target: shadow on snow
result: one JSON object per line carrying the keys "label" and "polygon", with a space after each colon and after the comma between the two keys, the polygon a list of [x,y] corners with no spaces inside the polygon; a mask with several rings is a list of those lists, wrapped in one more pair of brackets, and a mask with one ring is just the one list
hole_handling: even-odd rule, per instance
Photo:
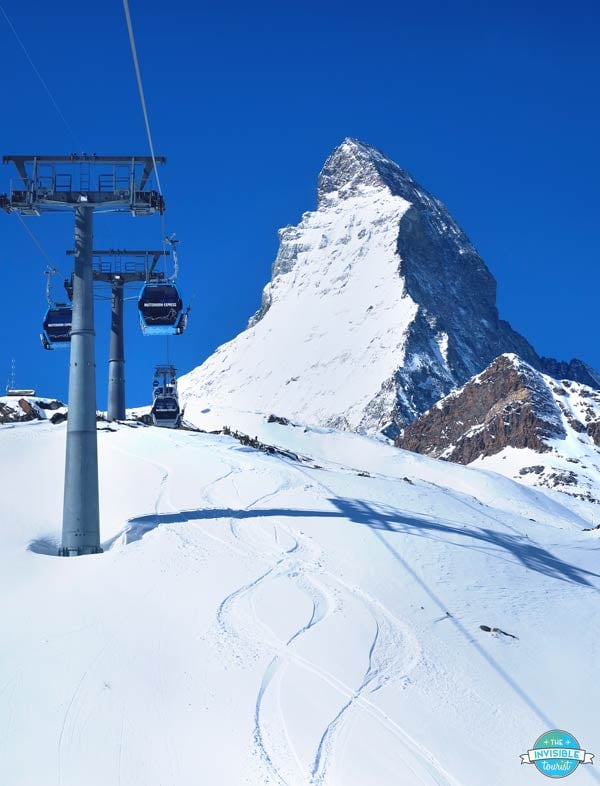
{"label": "shadow on snow", "polygon": [[[449,521],[433,520],[405,513],[396,509],[359,500],[330,499],[335,510],[312,510],[276,508],[268,509],[208,509],[184,510],[177,513],[162,513],[145,515],[131,519],[124,531],[103,544],[105,550],[109,549],[115,542],[124,537],[127,544],[138,541],[151,531],[164,524],[184,523],[189,521],[227,519],[259,519],[268,517],[293,518],[346,518],[355,523],[368,527],[377,533],[381,532],[440,540],[442,535],[449,536],[455,546],[486,551],[502,551],[512,556],[525,568],[559,580],[594,587],[588,577],[599,577],[600,575],[568,563],[533,542],[525,535],[507,533],[484,527],[475,527]],[[389,550],[391,545],[387,538],[379,538]]]}
{"label": "shadow on snow", "polygon": [[[281,509],[277,508],[258,510],[211,509],[183,510],[177,513],[159,513],[132,518],[123,531],[103,544],[105,551],[119,540],[129,543],[141,540],[147,533],[164,524],[180,524],[192,521],[227,519],[296,518],[330,518],[347,519],[356,524],[367,527],[397,562],[438,608],[445,615],[448,609],[443,601],[403,556],[398,546],[402,536],[421,537],[451,542],[454,546],[485,551],[503,552],[516,560],[525,568],[555,579],[595,588],[589,578],[600,575],[567,563],[540,546],[533,543],[524,535],[504,533],[485,527],[468,526],[458,522],[435,520],[404,513],[391,507],[371,504],[361,500],[329,499],[333,509],[324,510]],[[521,686],[456,617],[451,614],[447,619],[460,636],[468,642],[498,675],[539,719],[546,728],[556,728],[556,724]],[[45,554],[55,553],[56,543],[49,538],[42,538],[29,544],[30,550]],[[592,773],[594,780],[600,781],[600,774]]]}

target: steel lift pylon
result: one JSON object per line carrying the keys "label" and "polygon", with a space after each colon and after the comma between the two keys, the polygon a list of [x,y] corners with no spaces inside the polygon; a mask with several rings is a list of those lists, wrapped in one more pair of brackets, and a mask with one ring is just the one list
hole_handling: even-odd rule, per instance
{"label": "steel lift pylon", "polygon": [[[169,250],[140,250],[111,249],[93,251],[93,282],[102,282],[111,285],[111,316],[107,410],[107,419],[111,421],[126,420],[125,360],[123,315],[124,299],[124,289],[127,284],[147,281],[150,277],[158,281],[164,279],[164,273],[155,269],[161,257],[170,255]],[[73,255],[75,251],[69,250],[67,255]]]}
{"label": "steel lift pylon", "polygon": [[96,413],[95,349],[93,293],[93,220],[95,212],[129,212],[134,216],[145,216],[165,212],[165,203],[161,194],[152,187],[150,179],[156,163],[165,164],[165,157],[131,156],[100,156],[84,154],[65,156],[10,155],[3,157],[3,163],[13,163],[19,176],[11,181],[9,194],[0,194],[0,208],[26,216],[38,216],[46,212],[74,212],[75,230],[73,286],[73,314],[70,353],[67,435],[62,532],[62,540],[58,555],[71,556],[101,553],[100,537]]}

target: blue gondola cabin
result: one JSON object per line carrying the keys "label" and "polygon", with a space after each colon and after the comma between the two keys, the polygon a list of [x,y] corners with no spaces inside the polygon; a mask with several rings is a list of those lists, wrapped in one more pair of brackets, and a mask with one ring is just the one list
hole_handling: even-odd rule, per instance
{"label": "blue gondola cabin", "polygon": [[143,287],[139,297],[138,305],[140,316],[140,322],[142,330],[145,335],[177,335],[184,331],[186,324],[186,315],[183,309],[183,302],[175,283],[148,282]]}
{"label": "blue gondola cabin", "polygon": [[41,335],[41,339],[44,349],[67,348],[70,346],[72,325],[72,308],[69,306],[56,306],[48,309],[43,322],[43,331]]}

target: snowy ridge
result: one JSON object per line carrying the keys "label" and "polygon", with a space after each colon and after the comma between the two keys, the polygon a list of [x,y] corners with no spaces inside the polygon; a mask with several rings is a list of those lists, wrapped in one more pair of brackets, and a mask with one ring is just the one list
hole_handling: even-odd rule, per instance
{"label": "snowy ridge", "polygon": [[392,194],[399,196],[426,213],[438,234],[448,234],[457,245],[461,254],[476,252],[469,240],[441,202],[419,185],[410,174],[379,150],[356,139],[347,138],[327,159],[318,179],[318,209],[326,208],[331,199],[346,198],[360,192],[366,185],[388,189]]}
{"label": "snowy ridge", "polygon": [[408,427],[396,441],[398,446],[443,459],[492,469],[527,485],[542,487],[600,504],[600,393],[585,385],[568,380],[558,381],[541,373],[515,355],[507,354],[496,359],[490,366],[467,383],[441,400]]}
{"label": "snowy ridge", "polygon": [[[533,403],[537,413],[548,425],[551,432],[561,436],[564,434],[563,423],[560,413],[552,394],[557,386],[556,381],[538,371],[515,354],[511,353],[505,353],[486,369],[472,378],[467,384],[478,386],[485,385],[491,369],[501,365],[504,372],[508,369],[513,370],[518,375],[524,386],[532,395]],[[452,392],[435,404],[433,408],[437,410],[442,410],[452,402],[464,395],[466,384]],[[482,421],[473,428],[480,428],[485,426],[486,422]],[[579,389],[586,387],[579,385]]]}
{"label": "snowy ridge", "polygon": [[[492,469],[527,485],[551,489],[581,499],[600,504],[600,393],[588,386],[568,380],[558,381],[540,374],[551,392],[552,400],[560,424],[557,435],[545,439],[549,450],[543,453],[508,448],[496,455],[475,461],[472,465]],[[593,517],[595,526],[600,523],[597,512]]]}

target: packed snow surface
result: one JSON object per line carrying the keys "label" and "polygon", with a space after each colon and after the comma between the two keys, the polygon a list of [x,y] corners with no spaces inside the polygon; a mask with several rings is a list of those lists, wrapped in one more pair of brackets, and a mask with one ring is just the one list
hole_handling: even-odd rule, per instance
{"label": "packed snow surface", "polygon": [[[346,433],[266,423],[265,417],[206,406],[185,413],[204,429],[230,425],[300,455],[300,460],[262,453],[226,436],[129,426],[99,427],[103,555],[65,559],[54,557],[60,525],[65,427],[42,422],[0,428],[3,490],[0,500],[0,587],[4,603],[0,623],[0,783],[4,786],[238,786],[517,786],[539,782],[542,776],[519,759],[547,729],[567,729],[592,753],[600,746],[597,717],[600,689],[594,678],[600,654],[598,532],[586,532],[592,507],[520,485],[491,472],[452,465],[396,450],[381,441]],[[572,780],[581,785],[599,782],[595,766],[581,765]],[[501,629],[518,638],[481,631],[480,625]]]}

